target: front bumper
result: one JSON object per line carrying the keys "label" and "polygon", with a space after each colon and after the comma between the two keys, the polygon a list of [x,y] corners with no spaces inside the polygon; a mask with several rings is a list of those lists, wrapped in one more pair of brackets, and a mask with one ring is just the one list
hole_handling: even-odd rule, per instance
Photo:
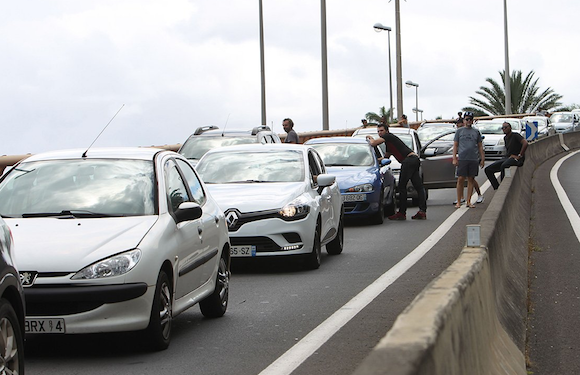
{"label": "front bumper", "polygon": [[154,296],[155,286],[149,286],[144,283],[90,286],[64,285],[44,285],[35,287],[25,288],[25,296],[27,312],[27,318],[55,319],[59,318],[64,320],[67,334],[128,331],[145,329],[149,325],[150,314]]}
{"label": "front bumper", "polygon": [[[314,241],[314,234],[316,226],[316,212],[311,212],[303,219],[291,221],[287,221],[277,218],[269,218],[259,219],[252,221],[247,221],[235,231],[230,231],[230,241],[232,248],[239,246],[250,246],[255,247],[252,256],[259,257],[293,255],[308,254],[312,252]],[[233,259],[241,256],[231,251]]]}

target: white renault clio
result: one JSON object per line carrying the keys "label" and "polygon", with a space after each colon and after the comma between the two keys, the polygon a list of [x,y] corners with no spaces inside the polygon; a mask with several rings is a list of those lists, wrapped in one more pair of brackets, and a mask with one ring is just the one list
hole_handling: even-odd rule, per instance
{"label": "white renault clio", "polygon": [[257,144],[226,147],[210,150],[195,167],[212,194],[226,215],[230,236],[232,257],[301,256],[305,258],[307,268],[317,269],[321,262],[321,247],[325,245],[328,253],[332,255],[341,253],[343,249],[343,209],[340,192],[334,176],[327,174],[322,160],[317,152],[310,146],[286,144]]}
{"label": "white renault clio", "polygon": [[219,317],[225,313],[228,301],[230,256],[228,232],[224,215],[207,191],[194,169],[184,157],[174,152],[150,148],[105,148],[99,149],[61,151],[36,155],[20,162],[0,179],[0,213],[12,230],[15,242],[15,256],[25,290],[26,308],[26,332],[31,333],[86,333],[143,330],[154,349],[165,349],[169,344],[173,317],[199,302],[204,317]]}

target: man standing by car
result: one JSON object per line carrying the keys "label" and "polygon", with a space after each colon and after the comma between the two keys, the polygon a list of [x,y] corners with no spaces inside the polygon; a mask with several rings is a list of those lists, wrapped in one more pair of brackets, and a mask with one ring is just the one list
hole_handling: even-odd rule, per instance
{"label": "man standing by car", "polygon": [[282,125],[284,129],[287,134],[285,138],[284,143],[293,143],[295,144],[299,143],[299,138],[297,134],[293,129],[294,124],[292,120],[290,118],[286,118],[285,120],[284,118]]}
{"label": "man standing by car", "polygon": [[516,132],[512,132],[511,125],[507,122],[502,123],[502,129],[505,135],[504,138],[504,142],[506,149],[506,158],[496,161],[485,168],[485,172],[494,190],[498,190],[499,183],[495,175],[496,172],[501,172],[501,180],[503,180],[505,173],[505,169],[515,165],[519,166],[523,165],[524,159],[524,154],[528,145],[527,141],[522,136],[522,135]]}
{"label": "man standing by car", "polygon": [[[480,188],[479,184],[476,179],[473,180],[474,188],[475,190],[478,195],[476,202],[478,204],[483,202],[485,198],[482,194]],[[461,186],[458,179],[457,185],[457,189],[460,189],[460,185],[461,187],[461,196],[453,202],[454,206],[458,204],[458,202],[464,203],[466,201],[463,197],[463,192],[464,180],[463,180]],[[457,121],[456,124],[456,128],[458,129],[465,126],[465,124],[464,120],[461,116]],[[456,177],[458,177],[457,172],[457,166],[456,169]],[[457,113],[460,115],[463,113],[459,112]]]}
{"label": "man standing by car", "polygon": [[457,202],[454,207],[461,208],[461,200],[463,196],[463,189],[466,177],[468,180],[468,184],[466,202],[467,207],[471,208],[476,207],[470,202],[474,187],[475,178],[478,174],[478,164],[483,169],[485,161],[481,133],[472,127],[473,121],[473,112],[465,112],[464,117],[465,126],[457,129],[455,135],[453,149],[453,163],[457,168],[458,181],[456,186],[457,190]]}
{"label": "man standing by car", "polygon": [[380,138],[376,139],[369,135],[367,139],[370,145],[374,147],[382,143],[386,143],[386,158],[392,155],[401,163],[401,167],[398,184],[400,203],[398,212],[388,217],[391,220],[406,220],[407,196],[407,184],[409,179],[418,194],[419,204],[419,211],[411,218],[417,220],[426,220],[426,201],[425,192],[419,170],[421,163],[418,155],[406,145],[403,141],[393,134],[389,132],[389,125],[382,123],[377,126],[377,132]]}

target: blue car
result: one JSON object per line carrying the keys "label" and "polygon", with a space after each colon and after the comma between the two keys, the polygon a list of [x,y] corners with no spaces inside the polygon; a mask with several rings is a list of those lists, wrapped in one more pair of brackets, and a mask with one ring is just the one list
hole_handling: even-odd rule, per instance
{"label": "blue car", "polygon": [[385,216],[393,214],[396,209],[395,189],[396,183],[390,167],[390,160],[384,156],[380,148],[370,146],[366,139],[349,137],[323,137],[311,139],[305,142],[316,150],[322,158],[326,167],[327,173],[335,176],[339,186],[344,206],[345,217],[368,217],[374,224],[382,224]]}

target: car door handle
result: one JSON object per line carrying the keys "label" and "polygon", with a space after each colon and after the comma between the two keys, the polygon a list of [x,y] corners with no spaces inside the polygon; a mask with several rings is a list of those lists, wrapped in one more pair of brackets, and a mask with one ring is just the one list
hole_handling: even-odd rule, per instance
{"label": "car door handle", "polygon": [[197,230],[198,228],[198,234],[201,235],[203,231],[202,227],[198,227]]}

